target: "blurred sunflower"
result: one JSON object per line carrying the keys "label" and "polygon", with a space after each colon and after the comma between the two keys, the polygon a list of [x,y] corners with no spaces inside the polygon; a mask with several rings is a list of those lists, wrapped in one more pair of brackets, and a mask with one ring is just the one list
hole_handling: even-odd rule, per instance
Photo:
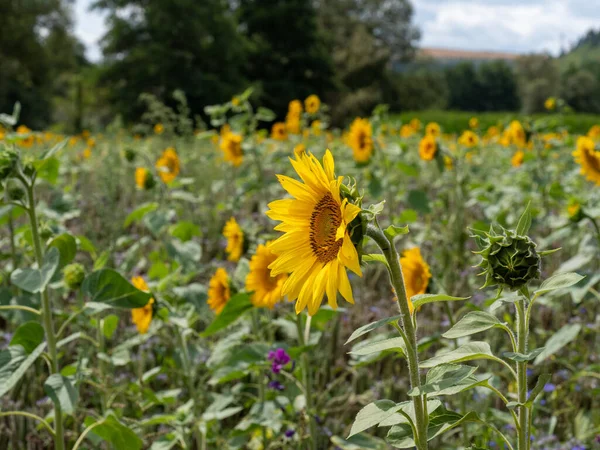
{"label": "blurred sunflower", "polygon": [[306,151],[306,147],[304,144],[300,143],[301,144],[297,144],[294,148],[294,154],[295,154],[297,158],[303,155]]}
{"label": "blurred sunflower", "polygon": [[600,138],[600,125],[593,125],[589,130],[587,134],[588,137],[593,139],[596,140],[599,138]]}
{"label": "blurred sunflower", "polygon": [[163,153],[156,163],[156,167],[158,171],[160,177],[164,183],[170,183],[176,178],[180,171],[180,162],[177,153],[173,147],[168,147]]}
{"label": "blurred sunflower", "polygon": [[145,189],[146,187],[146,180],[149,173],[149,171],[145,168],[141,167],[137,167],[135,173],[135,180],[136,184],[139,189]]}
{"label": "blurred sunflower", "polygon": [[241,104],[241,101],[239,97],[235,96],[233,98],[232,96],[231,102],[232,106],[237,107]]}
{"label": "blurred sunflower", "polygon": [[421,129],[422,125],[421,121],[417,118],[413,118],[409,123],[409,124],[414,131],[417,132]]}
{"label": "blurred sunflower", "polygon": [[301,127],[300,116],[292,113],[288,113],[286,117],[285,126],[288,133],[293,134],[299,134],[301,130]]}
{"label": "blurred sunflower", "polygon": [[299,117],[302,112],[302,103],[300,100],[296,99],[291,101],[290,101],[288,105],[288,114],[293,115]]}
{"label": "blurred sunflower", "polygon": [[236,263],[240,259],[244,249],[244,233],[234,217],[231,217],[227,222],[223,229],[223,235],[227,240],[227,246],[225,250],[228,255],[228,260]]}
{"label": "blurred sunflower", "polygon": [[158,124],[155,124],[153,129],[155,134],[159,135],[163,133],[164,131],[164,126],[160,123],[156,123]]}
{"label": "blurred sunflower", "polygon": [[277,122],[272,126],[271,133],[271,138],[276,140],[283,141],[287,140],[287,137],[286,124],[282,122]]}
{"label": "blurred sunflower", "polygon": [[527,139],[525,131],[522,125],[519,121],[515,120],[510,123],[508,131],[512,145],[513,144],[520,148],[525,147],[527,143]]}
{"label": "blurred sunflower", "polygon": [[234,133],[228,133],[221,138],[220,148],[224,154],[224,160],[231,162],[233,166],[238,167],[242,164],[243,160],[242,136]]}
{"label": "blurred sunflower", "polygon": [[372,127],[368,119],[356,118],[351,124],[348,136],[349,147],[352,147],[354,160],[358,162],[368,162],[373,151]]}
{"label": "blurred sunflower", "polygon": [[255,307],[266,307],[271,309],[283,299],[282,291],[283,285],[287,279],[287,274],[283,273],[276,276],[272,276],[269,265],[274,262],[277,257],[269,248],[271,242],[267,242],[265,245],[259,244],[254,255],[252,257],[249,264],[250,270],[246,278],[246,290],[254,293],[251,300]]}
{"label": "blurred sunflower", "polygon": [[581,174],[585,176],[588,180],[593,182],[598,185],[600,185],[600,151],[596,151],[594,141],[588,137],[582,136],[578,138],[576,145],[576,149],[573,153],[575,160],[581,167]]}
{"label": "blurred sunflower", "polygon": [[92,152],[90,147],[86,147],[83,152],[83,156],[85,159],[89,159],[91,156]]}
{"label": "blurred sunflower", "polygon": [[435,122],[431,122],[426,125],[426,127],[425,132],[427,136],[431,136],[436,137],[440,136],[441,132],[441,130],[440,125]]}
{"label": "blurred sunflower", "polygon": [[579,222],[584,216],[581,206],[579,202],[573,199],[569,202],[569,203],[567,207],[567,211],[569,219],[572,222]]}
{"label": "blurred sunflower", "polygon": [[544,105],[545,109],[549,111],[553,111],[556,107],[556,100],[554,97],[550,97],[545,100]]}
{"label": "blurred sunflower", "polygon": [[24,125],[19,125],[21,126],[17,127],[16,131],[18,135],[29,135],[19,140],[19,145],[20,145],[27,148],[31,147],[34,143],[35,138],[33,134],[31,129]]}
{"label": "blurred sunflower", "polygon": [[524,158],[524,152],[520,150],[519,150],[512,156],[511,161],[511,163],[513,167],[519,167],[522,165]]}
{"label": "blurred sunflower", "polygon": [[479,144],[479,137],[473,132],[469,130],[465,130],[459,138],[458,142],[462,145],[466,147],[471,148]]}
{"label": "blurred sunflower", "polygon": [[[148,330],[152,319],[153,311],[154,298],[151,298],[145,306],[139,308],[135,308],[131,310],[132,321],[136,326],[137,329],[140,334],[145,334]],[[140,276],[136,276],[131,278],[131,283],[138,289],[145,292],[149,292],[149,289],[144,279]]]}
{"label": "blurred sunflower", "polygon": [[469,127],[472,129],[474,129],[478,127],[479,126],[479,122],[478,118],[474,117],[472,117],[469,121]]}
{"label": "blurred sunflower", "polygon": [[316,314],[326,293],[330,307],[337,308],[337,291],[350,303],[355,303],[346,268],[362,277],[357,250],[351,240],[347,227],[360,212],[360,208],[341,198],[340,193],[342,177],[336,179],[334,173],[334,158],[328,149],[323,159],[323,165],[310,153],[290,161],[304,183],[282,175],[278,175],[279,180],[285,190],[295,198],[277,200],[269,204],[268,218],[282,222],[274,228],[285,233],[271,244],[269,248],[278,258],[269,265],[272,278],[282,274],[289,274],[281,292],[292,301],[297,299],[295,309],[298,314],[307,307],[310,315]]}
{"label": "blurred sunflower", "polygon": [[320,107],[321,102],[319,97],[318,96],[313,94],[309,96],[305,99],[304,104],[306,112],[310,114],[314,114],[318,112]]}
{"label": "blurred sunflower", "polygon": [[400,129],[400,136],[403,138],[407,138],[411,136],[415,133],[415,130],[411,125],[405,124],[406,125],[402,125]]}
{"label": "blurred sunflower", "polygon": [[422,138],[419,144],[419,155],[421,159],[426,161],[430,161],[434,159],[437,152],[437,145],[435,137],[431,135],[427,135]]}
{"label": "blurred sunflower", "polygon": [[209,306],[217,315],[220,314],[231,296],[228,273],[222,268],[218,268],[209,282],[208,297],[207,303]]}
{"label": "blurred sunflower", "polygon": [[404,278],[405,288],[411,314],[413,313],[414,308],[410,299],[416,295],[424,294],[428,286],[431,275],[429,266],[424,260],[418,247],[414,247],[403,252],[400,258],[400,262]]}
{"label": "blurred sunflower", "polygon": [[320,120],[314,120],[311,124],[311,130],[314,136],[320,136],[322,132],[322,124]]}

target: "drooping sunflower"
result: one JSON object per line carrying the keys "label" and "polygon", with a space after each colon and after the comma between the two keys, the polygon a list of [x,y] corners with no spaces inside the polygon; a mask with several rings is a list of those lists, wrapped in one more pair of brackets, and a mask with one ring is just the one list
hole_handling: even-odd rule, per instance
{"label": "drooping sunflower", "polygon": [[465,130],[459,138],[459,143],[464,146],[470,148],[474,147],[474,146],[478,145],[479,141],[479,137],[473,132],[469,130]]}
{"label": "drooping sunflower", "polygon": [[219,267],[209,282],[208,297],[207,303],[209,306],[217,315],[221,313],[226,304],[231,297],[231,293],[229,281],[229,277],[225,269]]}
{"label": "drooping sunflower", "polygon": [[576,145],[576,149],[573,153],[575,160],[581,167],[581,174],[585,176],[589,180],[600,186],[600,151],[596,150],[594,140],[586,136],[582,136],[578,138]]}
{"label": "drooping sunflower", "polygon": [[234,262],[238,262],[244,252],[244,235],[243,231],[233,216],[226,223],[223,229],[223,235],[227,240],[227,245],[225,250],[228,255],[228,260]]}
{"label": "drooping sunflower", "polygon": [[180,171],[180,162],[177,153],[173,147],[168,147],[163,153],[161,157],[157,160],[156,165],[157,170],[159,175],[163,182],[167,184],[171,182],[176,178]]}
{"label": "drooping sunflower", "polygon": [[151,189],[154,185],[154,179],[151,172],[147,169],[142,167],[137,167],[135,173],[135,181],[138,188],[143,190],[147,189]]}
{"label": "drooping sunflower", "polygon": [[413,296],[425,293],[428,286],[431,275],[429,266],[424,260],[418,247],[414,247],[403,252],[400,258],[401,267],[404,277],[405,288],[411,314],[413,313],[414,308],[410,300]]}
{"label": "drooping sunflower", "polygon": [[356,118],[351,124],[348,136],[348,142],[353,151],[354,160],[361,163],[368,162],[372,154],[373,150],[372,127],[368,119]]}
{"label": "drooping sunflower", "polygon": [[273,277],[283,274],[289,274],[281,293],[292,301],[297,299],[295,309],[298,314],[307,307],[310,315],[316,314],[326,293],[330,307],[337,308],[337,291],[350,303],[355,303],[346,268],[362,277],[357,250],[351,240],[348,230],[348,226],[360,212],[360,208],[341,198],[340,193],[342,177],[336,179],[334,173],[334,158],[328,149],[323,159],[323,166],[310,152],[290,161],[304,183],[280,174],[278,178],[283,187],[293,198],[273,201],[268,205],[267,217],[282,222],[274,228],[285,233],[270,245],[270,249],[278,258],[269,265]]}
{"label": "drooping sunflower", "polygon": [[283,141],[287,140],[287,135],[286,124],[282,122],[277,122],[272,126],[271,133],[271,138],[275,140]]}
{"label": "drooping sunflower", "polygon": [[275,261],[277,257],[269,248],[271,242],[269,241],[265,245],[259,244],[249,263],[250,271],[246,278],[246,290],[250,292],[254,292],[251,300],[255,307],[265,307],[272,309],[275,305],[283,299],[282,290],[284,284],[287,279],[287,274],[283,273],[273,277],[269,265]]}
{"label": "drooping sunflower", "polygon": [[431,122],[426,125],[425,132],[426,135],[435,137],[439,137],[441,133],[441,130],[440,125],[435,122]]}
{"label": "drooping sunflower", "polygon": [[314,114],[318,112],[320,107],[321,102],[319,97],[318,96],[313,94],[309,96],[305,99],[304,104],[306,112],[310,114]]}
{"label": "drooping sunflower", "polygon": [[511,163],[513,167],[519,167],[522,165],[524,158],[524,152],[520,150],[519,150],[512,156],[511,161]]}
{"label": "drooping sunflower", "polygon": [[231,162],[233,166],[238,167],[242,164],[243,160],[242,137],[241,135],[230,132],[223,136],[220,144],[220,148],[224,154],[224,160]]}
{"label": "drooping sunflower", "polygon": [[422,138],[419,144],[419,154],[420,158],[426,161],[431,161],[435,158],[437,151],[437,145],[435,137],[432,135],[427,135]]}
{"label": "drooping sunflower", "polygon": [[[151,298],[145,306],[139,308],[135,308],[131,310],[132,321],[136,326],[137,329],[140,334],[146,334],[152,321],[154,298]],[[149,289],[144,279],[140,276],[136,276],[131,278],[131,283],[138,289],[145,292],[149,292]]]}

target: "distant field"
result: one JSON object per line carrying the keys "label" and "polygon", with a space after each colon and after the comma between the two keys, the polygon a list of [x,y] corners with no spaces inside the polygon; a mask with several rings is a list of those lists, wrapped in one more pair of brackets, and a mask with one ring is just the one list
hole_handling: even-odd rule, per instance
{"label": "distant field", "polygon": [[522,120],[527,117],[534,119],[548,118],[548,127],[553,129],[565,126],[571,133],[584,134],[595,124],[600,124],[600,115],[586,114],[536,114],[528,116],[514,112],[492,112],[484,113],[457,111],[445,111],[433,110],[429,111],[419,111],[400,113],[393,117],[406,122],[416,117],[425,123],[430,122],[438,122],[445,133],[457,133],[463,131],[469,127],[468,123],[470,118],[477,117],[480,123],[480,127],[485,129],[493,125],[504,124],[514,119]]}

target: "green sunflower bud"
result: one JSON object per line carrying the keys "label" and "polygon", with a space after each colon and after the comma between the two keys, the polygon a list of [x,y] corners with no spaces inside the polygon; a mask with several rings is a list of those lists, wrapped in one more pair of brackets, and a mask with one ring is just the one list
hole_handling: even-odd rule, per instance
{"label": "green sunflower bud", "polygon": [[64,267],[63,272],[63,279],[65,284],[69,289],[74,290],[78,290],[82,283],[85,277],[85,270],[82,264],[77,263],[73,263]]}
{"label": "green sunflower bud", "polygon": [[5,147],[5,148],[0,149],[0,181],[3,181],[11,176],[18,165],[19,161],[19,155],[17,151],[13,149],[10,149]]}
{"label": "green sunflower bud", "polygon": [[144,189],[149,190],[153,188],[156,184],[156,182],[155,178],[151,172],[147,170],[146,176],[144,182]]}
{"label": "green sunflower bud", "polygon": [[576,223],[580,222],[585,216],[585,214],[580,204],[576,201],[571,201],[567,209],[568,214],[570,222]]}
{"label": "green sunflower bud", "polygon": [[536,244],[527,236],[520,236],[515,231],[502,228],[499,234],[492,227],[489,233],[479,232],[475,235],[480,251],[476,253],[481,256],[482,260],[477,267],[481,267],[483,271],[480,275],[486,275],[486,280],[482,288],[495,285],[512,290],[517,290],[526,285],[531,281],[539,278],[541,274],[541,259],[536,250]]}
{"label": "green sunflower bud", "polygon": [[25,191],[21,188],[17,186],[15,187],[11,187],[8,191],[8,197],[12,200],[21,200],[25,198]]}
{"label": "green sunflower bud", "polygon": [[129,162],[134,162],[136,158],[137,155],[135,150],[131,148],[126,148],[124,151],[124,155],[126,160]]}

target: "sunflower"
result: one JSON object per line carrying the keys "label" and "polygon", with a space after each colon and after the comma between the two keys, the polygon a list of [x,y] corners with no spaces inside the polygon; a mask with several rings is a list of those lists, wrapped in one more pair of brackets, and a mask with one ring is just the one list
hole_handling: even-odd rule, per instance
{"label": "sunflower", "polygon": [[441,132],[441,129],[439,125],[435,122],[431,122],[426,125],[425,131],[426,135],[436,137],[440,136]]}
{"label": "sunflower", "polygon": [[600,152],[595,149],[594,141],[588,137],[582,136],[577,139],[576,149],[573,153],[575,160],[581,167],[581,172],[588,180],[593,182],[598,185],[600,185]]}
{"label": "sunflower", "polygon": [[222,268],[218,268],[213,276],[209,281],[208,298],[207,302],[209,306],[217,315],[220,314],[223,309],[230,298],[231,294],[228,273]]}
{"label": "sunflower", "polygon": [[583,216],[583,214],[580,203],[575,200],[571,200],[568,205],[567,207],[567,211],[569,219],[573,222],[578,222]]}
{"label": "sunflower", "polygon": [[169,183],[173,181],[180,172],[180,162],[177,153],[173,147],[168,147],[163,153],[156,163],[156,167],[158,171],[160,177],[164,183]]}
{"label": "sunflower", "polygon": [[310,315],[316,314],[326,293],[330,307],[337,308],[337,292],[339,291],[346,301],[354,304],[354,300],[346,268],[362,277],[357,250],[351,240],[347,227],[360,212],[360,208],[341,198],[340,193],[342,177],[336,179],[334,175],[334,158],[328,149],[323,159],[323,165],[310,153],[290,161],[304,183],[280,174],[278,178],[284,189],[295,198],[274,201],[269,204],[268,218],[283,222],[274,228],[285,233],[270,245],[270,250],[277,255],[277,259],[269,265],[273,278],[283,273],[290,274],[283,286],[282,295],[286,295],[291,301],[296,300],[295,310],[298,314],[307,307]]}
{"label": "sunflower", "polygon": [[431,135],[427,135],[422,138],[419,144],[419,154],[420,158],[426,161],[431,161],[434,159],[437,152],[437,145],[435,137]]}
{"label": "sunflower", "polygon": [[554,97],[550,97],[545,100],[544,105],[545,109],[549,111],[553,111],[556,107],[556,100]]}
{"label": "sunflower", "polygon": [[[136,326],[139,333],[143,334],[147,333],[149,327],[152,319],[153,311],[154,298],[150,298],[148,302],[145,306],[139,308],[135,308],[131,310],[132,321]],[[149,292],[149,289],[144,279],[140,276],[136,276],[131,279],[131,283],[138,289],[145,292]]]}
{"label": "sunflower", "polygon": [[293,134],[299,134],[301,130],[301,127],[300,116],[290,112],[290,113],[287,114],[286,119],[285,126],[288,133]]}
{"label": "sunflower", "polygon": [[464,146],[470,148],[474,147],[475,146],[479,143],[479,137],[473,132],[469,130],[465,130],[459,138],[458,142]]}
{"label": "sunflower", "polygon": [[242,164],[243,160],[242,136],[231,132],[223,136],[220,144],[220,148],[224,154],[225,160],[231,162],[233,166],[238,167]]}
{"label": "sunflower", "polygon": [[512,156],[511,161],[511,163],[513,167],[519,167],[522,165],[524,158],[524,152],[520,150],[519,150]]}
{"label": "sunflower", "polygon": [[259,244],[249,263],[250,271],[246,278],[246,290],[254,293],[251,300],[255,307],[266,307],[270,309],[283,298],[282,291],[283,285],[287,279],[287,274],[283,273],[272,277],[269,265],[274,262],[277,257],[269,248],[271,242],[267,242],[265,245]]}
{"label": "sunflower", "polygon": [[302,103],[300,100],[296,99],[291,101],[290,101],[288,105],[288,114],[292,115],[297,116],[299,117],[302,112]]}
{"label": "sunflower", "polygon": [[159,135],[163,133],[164,131],[164,126],[160,123],[156,123],[158,124],[155,124],[153,129],[155,134]]}
{"label": "sunflower", "polygon": [[421,121],[417,118],[413,118],[409,123],[409,124],[414,131],[417,132],[421,129],[422,125]]}
{"label": "sunflower", "polygon": [[241,101],[239,97],[235,96],[233,98],[232,96],[231,102],[232,106],[237,107],[241,104]]}
{"label": "sunflower", "polygon": [[276,140],[283,141],[287,140],[287,137],[286,124],[282,122],[277,122],[272,126],[271,133],[271,138]]}
{"label": "sunflower", "polygon": [[86,147],[83,152],[83,156],[85,159],[89,159],[91,157],[92,153],[91,149],[92,148]]}
{"label": "sunflower", "polygon": [[135,180],[136,184],[139,189],[145,189],[146,187],[146,181],[148,177],[149,173],[149,171],[145,168],[141,167],[137,167],[135,173]]}
{"label": "sunflower", "polygon": [[587,134],[587,136],[595,140],[599,138],[600,138],[600,125],[593,125],[589,130]]}
{"label": "sunflower", "polygon": [[348,136],[348,142],[353,151],[354,160],[358,162],[368,162],[371,156],[373,150],[372,127],[368,119],[356,118],[351,125]]}
{"label": "sunflower", "polygon": [[24,147],[28,148],[32,146],[34,144],[34,140],[35,138],[33,134],[31,129],[24,125],[19,125],[21,126],[17,127],[16,131],[18,135],[28,135],[28,136],[24,138],[19,140],[19,144]]}
{"label": "sunflower", "polygon": [[522,125],[519,121],[515,120],[510,123],[509,128],[509,135],[512,143],[520,148],[525,147],[527,143],[527,139],[525,131]]}
{"label": "sunflower", "polygon": [[478,127],[479,125],[479,121],[476,117],[472,117],[469,121],[469,127],[472,129],[474,129]]}
{"label": "sunflower", "polygon": [[321,102],[319,97],[318,96],[313,94],[309,96],[305,99],[304,104],[306,112],[310,114],[314,114],[318,112],[320,107]]}
{"label": "sunflower", "polygon": [[406,125],[402,125],[400,129],[400,136],[403,138],[407,138],[411,136],[415,133],[415,129],[410,125],[408,124],[404,124]]}
{"label": "sunflower", "polygon": [[320,136],[322,132],[322,122],[319,120],[315,120],[311,123],[311,127],[312,133],[316,136]]}
{"label": "sunflower", "polygon": [[244,245],[244,235],[241,228],[232,216],[223,228],[223,236],[227,238],[227,243],[226,252],[228,255],[228,260],[234,262],[238,262],[243,253]]}
{"label": "sunflower", "polygon": [[400,262],[404,278],[405,288],[411,314],[413,313],[414,308],[410,300],[413,296],[425,293],[428,286],[431,275],[429,266],[424,260],[418,247],[415,247],[410,249],[405,250],[400,258]]}

